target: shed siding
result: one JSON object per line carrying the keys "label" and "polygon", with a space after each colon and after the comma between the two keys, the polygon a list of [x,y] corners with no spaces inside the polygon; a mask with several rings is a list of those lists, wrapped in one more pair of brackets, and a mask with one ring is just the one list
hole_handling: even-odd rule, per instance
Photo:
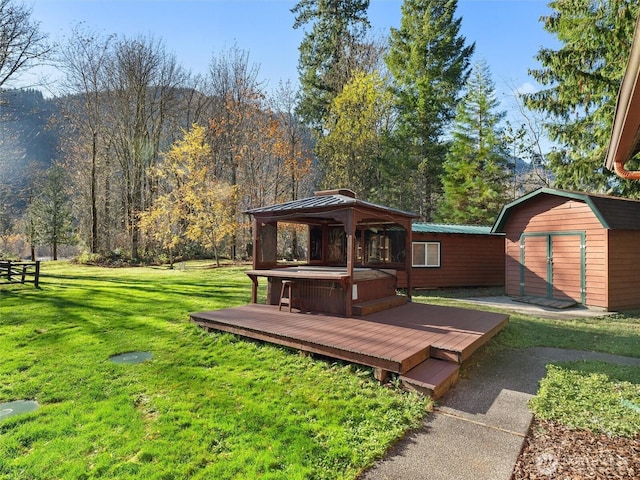
{"label": "shed siding", "polygon": [[519,275],[521,280],[524,280],[524,291],[518,290],[525,295],[543,297],[547,297],[547,269],[548,265],[547,258],[547,237],[526,237],[521,245],[525,246],[521,252],[521,258],[524,257],[524,270],[523,275]]}
{"label": "shed siding", "polygon": [[520,247],[519,238],[516,240],[507,237],[505,248],[505,293],[510,296],[517,296],[521,295],[520,290]]}
{"label": "shed siding", "polygon": [[[440,262],[441,266],[436,268],[426,267],[413,267],[411,275],[412,288],[468,287],[481,286],[503,286],[505,282],[505,248],[504,237],[500,235],[421,233],[414,232],[412,240],[416,242],[439,242],[441,255]],[[403,272],[398,271],[398,285],[402,288],[406,287],[406,277]]]}
{"label": "shed siding", "polygon": [[552,282],[553,288],[552,297],[558,299],[571,299],[582,303],[582,252],[581,248],[582,242],[582,237],[578,235],[568,235],[566,236],[558,236],[552,237],[552,250],[553,257]]}
{"label": "shed siding", "polygon": [[540,233],[558,231],[579,231],[595,229],[602,229],[601,224],[588,205],[582,202],[565,198],[546,195],[541,195],[522,205],[517,207],[511,215],[505,228],[507,233],[512,232]]}
{"label": "shed siding", "polygon": [[609,251],[608,255],[609,271],[609,284],[608,293],[610,310],[620,310],[640,308],[640,251],[637,247],[640,243],[640,231],[615,230],[609,232]]}
{"label": "shed siding", "polygon": [[[524,203],[514,207],[504,227],[506,235],[505,250],[507,258],[505,268],[506,294],[520,296],[520,240],[522,234],[541,233],[584,232],[586,246],[585,257],[586,297],[585,304],[606,307],[606,291],[603,287],[607,281],[606,262],[606,231],[594,213],[586,203],[572,199],[550,195],[540,195]],[[579,253],[576,249],[575,237],[571,236],[566,242],[558,241],[559,236],[553,238],[561,252],[554,252],[554,281],[559,281],[563,292],[553,291],[561,297],[580,298],[579,294],[580,286],[575,286],[575,275],[569,280],[570,269],[575,268],[576,257]],[[562,252],[567,256],[567,267],[562,266]]]}
{"label": "shed siding", "polygon": [[608,274],[606,265],[607,251],[607,230],[600,226],[600,228],[592,228],[587,231],[586,238],[586,305],[607,308],[607,291],[606,286],[608,282]]}

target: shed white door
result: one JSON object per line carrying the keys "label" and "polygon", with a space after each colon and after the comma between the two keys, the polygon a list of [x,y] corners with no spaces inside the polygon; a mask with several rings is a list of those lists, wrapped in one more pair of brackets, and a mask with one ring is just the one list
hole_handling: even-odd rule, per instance
{"label": "shed white door", "polygon": [[520,287],[521,295],[561,300],[571,300],[581,303],[585,303],[585,261],[584,232],[559,232],[557,233],[531,234],[523,234],[521,238],[521,262]]}

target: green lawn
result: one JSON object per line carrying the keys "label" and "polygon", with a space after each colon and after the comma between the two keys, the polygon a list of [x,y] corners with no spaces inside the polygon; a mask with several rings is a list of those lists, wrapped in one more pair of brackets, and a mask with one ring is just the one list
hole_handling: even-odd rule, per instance
{"label": "green lawn", "polygon": [[[420,426],[430,401],[377,384],[368,369],[314,359],[280,347],[242,340],[227,334],[208,334],[188,322],[188,312],[248,304],[251,283],[243,272],[247,267],[204,268],[206,264],[197,261],[171,271],[164,267],[108,269],[50,262],[43,264],[42,289],[19,285],[0,285],[0,403],[33,398],[42,406],[35,412],[0,420],[0,479],[79,479],[83,478],[206,479],[354,479],[409,429]],[[599,425],[606,431],[630,436],[609,418],[640,409],[638,368],[619,369],[604,364],[558,365],[567,375],[550,375],[541,397],[541,411],[581,429],[577,411],[593,411],[597,405]],[[640,323],[637,316],[625,315],[587,320],[549,320],[513,315],[507,328],[480,354],[489,354],[497,349],[548,346],[600,351],[639,357]],[[134,366],[109,362],[111,355],[133,351],[152,351],[154,359]],[[455,299],[415,296],[415,301],[460,305]],[[568,411],[557,408],[569,394],[578,399]],[[597,399],[606,386],[606,405]]]}
{"label": "green lawn", "polygon": [[[247,304],[250,298],[250,282],[240,266],[212,269],[191,262],[185,269],[147,268],[106,269],[51,262],[42,265],[41,290],[28,285],[0,286],[0,403],[33,398],[42,406],[35,412],[0,420],[0,479],[142,478],[147,479],[251,479],[354,478],[409,429],[418,426],[431,404],[420,397],[378,385],[367,369],[316,360],[282,348],[240,340],[228,334],[208,334],[189,322],[188,312]],[[152,351],[154,359],[137,365],[110,363],[111,355],[133,351]]]}

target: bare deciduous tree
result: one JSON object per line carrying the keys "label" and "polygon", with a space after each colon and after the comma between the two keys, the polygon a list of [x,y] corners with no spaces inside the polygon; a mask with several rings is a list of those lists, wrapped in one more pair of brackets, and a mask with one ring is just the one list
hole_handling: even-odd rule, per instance
{"label": "bare deciduous tree", "polygon": [[0,88],[6,85],[21,72],[43,60],[51,52],[51,47],[47,42],[47,35],[39,31],[39,24],[31,19],[32,10],[23,4],[15,0],[0,0]]}
{"label": "bare deciduous tree", "polygon": [[105,70],[109,56],[109,47],[113,37],[103,37],[88,30],[81,23],[74,27],[70,37],[64,48],[61,49],[59,65],[65,76],[62,85],[65,92],[65,113],[67,128],[72,129],[74,134],[65,136],[69,142],[80,138],[85,147],[81,152],[80,158],[75,158],[76,162],[80,162],[89,157],[89,167],[81,169],[87,176],[89,217],[90,222],[88,243],[91,253],[97,253],[99,248],[98,185],[98,171],[102,132],[105,128],[103,116],[103,103],[105,79]]}
{"label": "bare deciduous tree", "polygon": [[280,194],[284,196],[284,200],[294,200],[312,192],[314,185],[314,179],[312,175],[312,168],[313,148],[310,130],[305,127],[296,113],[298,97],[298,91],[292,87],[291,81],[280,82],[271,100],[271,107],[273,114],[277,120],[280,133],[279,143],[276,150],[283,160],[287,178]]}
{"label": "bare deciduous tree", "polygon": [[[217,178],[227,181],[234,189],[237,185],[240,190],[237,197],[241,203],[243,198],[251,198],[244,189],[252,187],[249,179],[243,178],[243,172],[255,170],[249,163],[263,160],[262,152],[256,152],[257,133],[263,130],[266,119],[262,112],[264,97],[261,84],[258,80],[259,66],[255,64],[249,64],[249,53],[235,46],[213,58],[210,67],[212,106],[209,125],[209,135]],[[237,238],[234,234],[231,244],[231,255],[235,258]],[[235,208],[238,214],[244,205],[236,203]]]}
{"label": "bare deciduous tree", "polygon": [[184,84],[185,76],[174,55],[169,54],[161,41],[139,37],[132,39],[121,39],[116,42],[113,54],[107,69],[108,83],[105,90],[108,97],[106,113],[112,153],[121,170],[125,217],[130,241],[131,254],[134,259],[139,257],[140,236],[139,213],[149,208],[152,202],[154,188],[149,173],[157,163],[162,149],[169,146],[167,126],[172,124],[171,118],[179,114],[179,90]]}

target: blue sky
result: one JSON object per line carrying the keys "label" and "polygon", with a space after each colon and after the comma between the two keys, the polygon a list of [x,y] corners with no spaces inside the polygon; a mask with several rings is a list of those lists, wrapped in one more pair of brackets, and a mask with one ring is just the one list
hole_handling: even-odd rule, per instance
{"label": "blue sky", "polygon": [[[294,17],[289,11],[296,2],[288,0],[32,0],[33,16],[53,39],[58,39],[67,34],[75,23],[83,21],[90,27],[107,34],[114,33],[130,36],[141,34],[154,36],[163,40],[167,49],[175,54],[181,64],[194,72],[206,72],[213,55],[236,45],[249,53],[250,62],[260,65],[260,78],[273,87],[281,80],[297,81],[298,48],[304,32],[292,28]],[[540,17],[550,12],[544,0],[459,0],[458,15],[462,17],[462,33],[468,41],[477,43],[475,59],[483,58],[489,64],[498,93],[505,101],[514,88],[530,89],[535,83],[527,74],[528,69],[537,66],[534,56],[541,46],[554,46],[554,38],[543,30]],[[401,13],[401,0],[371,0],[369,16],[373,31],[387,33],[390,27],[399,27]]]}

